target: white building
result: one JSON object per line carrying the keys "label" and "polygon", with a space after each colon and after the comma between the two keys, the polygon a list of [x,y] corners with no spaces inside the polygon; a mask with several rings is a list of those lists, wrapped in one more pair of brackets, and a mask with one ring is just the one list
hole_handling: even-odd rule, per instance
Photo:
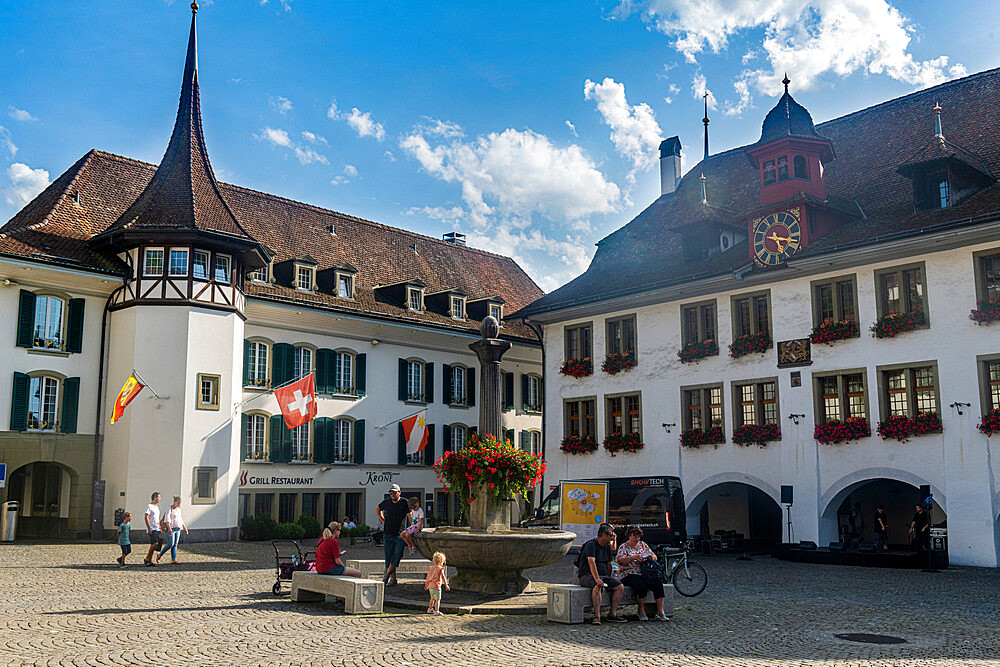
{"label": "white building", "polygon": [[[435,456],[459,445],[478,424],[476,358],[469,349],[483,317],[496,315],[513,347],[504,360],[505,435],[524,447],[541,449],[541,349],[537,337],[524,323],[502,319],[542,293],[511,259],[466,247],[460,234],[439,240],[217,181],[209,163],[200,116],[195,25],[192,17],[178,116],[167,150],[159,167],[92,149],[0,229],[0,344],[5,348],[0,370],[13,380],[0,384],[0,397],[11,409],[0,421],[0,461],[7,464],[8,480],[0,498],[21,501],[21,534],[66,535],[110,530],[116,508],[129,509],[138,521],[152,491],[181,495],[193,540],[235,538],[239,517],[262,513],[287,522],[309,513],[323,522],[349,515],[360,523],[377,524],[374,508],[394,481],[436,515],[448,516],[448,501],[431,467]],[[316,372],[318,419],[294,431],[286,429],[270,389],[312,370]],[[400,443],[398,420],[426,408],[432,436],[426,452],[408,458]],[[134,369],[149,384],[115,425],[108,420],[119,389]]]}
{"label": "white building", "polygon": [[[875,504],[884,504],[889,514],[890,542],[903,546],[920,487],[928,484],[935,500],[932,523],[946,523],[951,563],[996,567],[1000,540],[1000,481],[996,447],[976,426],[1000,405],[1000,326],[980,326],[969,317],[973,308],[987,315],[1000,298],[1000,161],[998,125],[1000,70],[992,70],[937,86],[817,125],[787,92],[765,118],[759,142],[707,157],[681,179],[679,142],[672,138],[661,145],[662,195],[632,221],[601,241],[588,272],[517,313],[544,326],[548,481],[601,476],[680,474],[685,487],[688,535],[705,537],[730,530],[757,544],[792,539],[826,544],[852,538],[845,523],[848,510],[860,502],[865,526],[860,542],[871,542]],[[644,446],[636,453],[563,454],[559,441],[570,435],[591,435],[599,442],[619,432],[636,432]],[[829,422],[849,419],[862,431],[856,439],[836,444],[819,442]],[[904,442],[878,437],[880,422],[926,430]],[[610,353],[633,355],[636,366],[613,375],[599,369]],[[593,373],[577,379],[559,372],[568,360],[592,357]],[[877,338],[868,330],[875,322],[914,330]],[[792,487],[791,535],[787,532],[781,487]],[[761,446],[735,444],[736,436],[755,432]],[[847,336],[829,344],[814,342],[833,329]],[[735,357],[727,353],[734,347],[763,350]],[[718,443],[681,447],[681,437],[689,444],[697,437]]]}

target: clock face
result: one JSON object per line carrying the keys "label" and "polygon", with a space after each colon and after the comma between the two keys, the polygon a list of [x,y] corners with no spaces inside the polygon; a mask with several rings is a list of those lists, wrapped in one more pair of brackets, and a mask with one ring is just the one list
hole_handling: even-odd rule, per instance
{"label": "clock face", "polygon": [[775,266],[785,261],[799,249],[801,237],[800,220],[800,209],[796,208],[788,211],[776,212],[754,221],[753,232],[753,246],[755,259],[759,264],[767,266]]}

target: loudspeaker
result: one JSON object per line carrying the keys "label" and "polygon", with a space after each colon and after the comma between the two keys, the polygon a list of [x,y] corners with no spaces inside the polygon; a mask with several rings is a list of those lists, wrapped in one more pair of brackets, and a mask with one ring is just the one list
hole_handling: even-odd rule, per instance
{"label": "loudspeaker", "polygon": [[844,547],[843,542],[829,542],[829,551],[843,551]]}
{"label": "loudspeaker", "polygon": [[815,542],[811,541],[800,541],[797,547],[801,550],[816,550],[817,546]]}
{"label": "loudspeaker", "polygon": [[860,543],[857,548],[859,552],[875,552],[874,544],[870,543]]}
{"label": "loudspeaker", "polygon": [[929,496],[931,496],[931,489],[930,485],[924,484],[925,485],[920,485],[919,489],[919,493],[922,501]]}
{"label": "loudspeaker", "polygon": [[780,491],[781,499],[781,503],[789,505],[793,504],[793,486],[789,485],[782,485]]}

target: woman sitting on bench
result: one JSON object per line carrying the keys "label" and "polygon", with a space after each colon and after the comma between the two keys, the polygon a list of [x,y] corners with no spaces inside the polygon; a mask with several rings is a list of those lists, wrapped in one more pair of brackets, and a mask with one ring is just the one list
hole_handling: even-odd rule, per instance
{"label": "woman sitting on bench", "polygon": [[334,521],[329,524],[324,530],[322,536],[317,545],[315,564],[317,573],[325,575],[342,575],[356,577],[361,577],[362,573],[356,569],[346,567],[342,561],[338,538],[341,530],[341,525]]}

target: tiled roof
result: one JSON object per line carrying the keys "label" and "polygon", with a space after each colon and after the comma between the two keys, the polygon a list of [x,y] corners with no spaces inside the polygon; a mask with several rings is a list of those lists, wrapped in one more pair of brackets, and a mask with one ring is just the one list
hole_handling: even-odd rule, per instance
{"label": "tiled roof", "polygon": [[[319,271],[347,263],[359,268],[355,278],[356,300],[340,299],[329,293],[306,293],[287,286],[247,282],[246,294],[258,297],[461,330],[478,333],[478,322],[455,320],[443,313],[413,313],[400,304],[377,299],[374,287],[418,278],[428,284],[428,293],[460,286],[473,299],[499,294],[505,301],[505,316],[541,297],[542,291],[512,259],[272,195],[219,182],[219,194],[251,235],[274,251],[276,263],[306,254],[316,259]],[[93,149],[12,218],[0,231],[0,252],[94,269],[120,271],[117,262],[91,250],[87,241],[114,223],[146,188],[157,166]],[[521,323],[511,320],[505,321],[503,333],[535,341],[534,334]]]}
{"label": "tiled roof", "polygon": [[[896,172],[934,137],[934,103],[942,103],[949,142],[976,156],[992,174],[1000,173],[1000,69],[993,69],[933,87],[819,124],[815,130],[834,144],[836,159],[824,165],[824,176],[831,203],[842,209],[853,201],[865,214],[797,252],[797,257],[819,254],[848,245],[867,243],[888,235],[920,232],[937,223],[963,220],[1000,211],[1000,184],[993,183],[952,207],[914,214],[912,181]],[[745,214],[759,207],[759,175],[746,158],[746,145],[711,156],[693,167],[681,180],[676,192],[659,197],[631,221],[602,240],[587,272],[543,297],[521,312],[526,315],[691,281],[744,267],[751,261],[745,242],[702,261],[684,262],[682,248],[684,227],[691,219],[704,216],[699,175],[705,173],[708,204],[719,209]]]}
{"label": "tiled roof", "polygon": [[787,89],[776,104],[766,115],[762,124],[762,132],[758,144],[767,143],[785,137],[794,137],[818,140],[826,140],[826,137],[821,136],[817,131],[810,113],[790,95]]}

